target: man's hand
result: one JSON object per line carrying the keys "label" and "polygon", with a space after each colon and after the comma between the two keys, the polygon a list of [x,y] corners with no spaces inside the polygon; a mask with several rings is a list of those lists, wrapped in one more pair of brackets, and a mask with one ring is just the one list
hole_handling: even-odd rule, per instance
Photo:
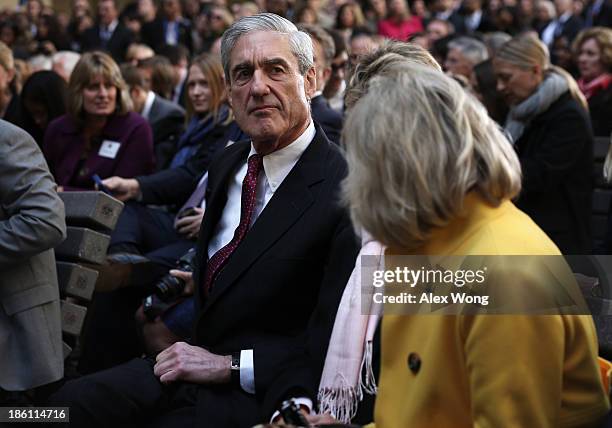
{"label": "man's hand", "polygon": [[180,218],[176,220],[174,225],[176,230],[181,234],[186,236],[186,238],[191,239],[196,238],[199,232],[203,217],[205,211],[201,208],[195,207],[193,209],[194,213]]}
{"label": "man's hand", "polygon": [[174,269],[169,271],[172,276],[176,277],[185,281],[185,287],[181,295],[188,296],[193,295],[195,290],[195,286],[192,272],[187,272],[179,270]]}
{"label": "man's hand", "polygon": [[334,424],[341,424],[341,422],[337,420],[327,413],[323,414],[312,414],[314,415],[306,414],[305,416],[307,421],[311,426],[315,426],[329,424],[333,425]]}
{"label": "man's hand", "polygon": [[201,384],[210,384],[229,383],[231,378],[231,356],[224,356],[213,354],[202,348],[190,345],[184,342],[178,342],[158,354],[154,368],[154,374],[159,377],[162,383],[169,383],[179,381],[183,381]]}
{"label": "man's hand", "polygon": [[140,187],[139,182],[135,179],[126,179],[114,176],[109,178],[102,180],[102,183],[113,195],[115,197],[121,201],[125,201],[136,198],[140,192]]}

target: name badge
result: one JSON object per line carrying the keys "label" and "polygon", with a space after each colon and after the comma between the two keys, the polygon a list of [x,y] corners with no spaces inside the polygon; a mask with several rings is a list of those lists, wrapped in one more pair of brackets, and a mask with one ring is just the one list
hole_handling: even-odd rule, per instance
{"label": "name badge", "polygon": [[98,154],[99,156],[112,159],[116,159],[115,158],[120,147],[121,143],[119,142],[108,140],[104,140],[101,145]]}

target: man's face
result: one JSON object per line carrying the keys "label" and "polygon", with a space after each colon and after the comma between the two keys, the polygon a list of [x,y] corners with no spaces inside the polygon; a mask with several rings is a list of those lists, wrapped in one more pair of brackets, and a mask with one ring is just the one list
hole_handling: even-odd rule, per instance
{"label": "man's face", "polygon": [[165,0],[162,2],[162,6],[164,14],[168,19],[173,19],[179,15],[180,13],[180,5],[178,0]]}
{"label": "man's face", "polygon": [[473,68],[473,64],[467,59],[459,49],[455,48],[449,50],[445,63],[445,69],[450,73],[458,75],[463,75],[469,79]]}
{"label": "man's face", "polygon": [[359,36],[352,39],[350,45],[351,50],[350,57],[350,63],[353,68],[357,65],[361,57],[366,54],[375,49],[375,47],[370,37],[368,36]]}
{"label": "man's face", "polygon": [[325,86],[324,91],[326,92],[326,96],[331,96],[335,95],[338,91],[342,83],[346,78],[349,65],[349,59],[348,55],[346,51],[342,51],[340,54],[333,59],[331,67],[331,74],[329,79]]}
{"label": "man's face", "polygon": [[115,20],[117,16],[117,12],[113,0],[104,0],[99,3],[98,10],[99,18],[101,23],[106,26],[111,24]]}
{"label": "man's face", "polygon": [[238,124],[251,138],[258,153],[264,155],[280,149],[288,145],[302,133],[310,122],[310,113],[308,100],[315,91],[316,81],[314,66],[303,77],[299,72],[297,61],[290,49],[289,40],[287,35],[269,31],[256,31],[241,37],[233,48],[230,58],[230,80],[227,87],[230,100]]}
{"label": "man's face", "polygon": [[326,63],[324,51],[322,45],[316,40],[312,38],[314,50],[314,60],[316,71],[316,85],[317,91],[322,90],[328,80],[331,73],[331,67]]}
{"label": "man's face", "polygon": [[133,103],[134,111],[141,113],[143,111],[147,96],[147,91],[143,88],[139,86],[131,86],[129,90],[130,97]]}
{"label": "man's face", "polygon": [[427,26],[427,36],[431,45],[434,42],[442,38],[447,36],[449,33],[448,26],[443,23],[444,22],[438,21],[431,21]]}

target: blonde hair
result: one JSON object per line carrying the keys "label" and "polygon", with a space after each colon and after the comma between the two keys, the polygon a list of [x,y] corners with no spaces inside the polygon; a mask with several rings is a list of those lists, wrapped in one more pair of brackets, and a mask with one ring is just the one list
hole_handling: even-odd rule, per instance
{"label": "blonde hair", "polygon": [[0,42],[0,64],[7,72],[14,69],[14,59],[12,51],[4,42]]}
{"label": "blonde hair", "polygon": [[80,127],[84,125],[85,113],[83,109],[83,92],[85,88],[95,76],[101,75],[103,79],[111,83],[117,89],[116,102],[116,114],[124,115],[133,110],[132,102],[129,96],[129,92],[120,72],[119,67],[109,55],[103,52],[95,51],[83,54],[77,63],[70,77],[68,88],[68,96],[67,111],[77,123]]}
{"label": "blonde hair", "polygon": [[521,188],[520,162],[512,146],[478,101],[461,88],[454,80],[437,70],[412,62],[403,61],[391,65],[384,74],[371,78],[366,94],[351,108],[345,123],[343,138],[349,164],[349,173],[343,184],[343,197],[350,209],[352,220],[357,228],[363,227],[377,240],[388,246],[405,249],[415,249],[427,241],[433,228],[445,226],[462,212],[464,200],[469,191],[475,191],[496,207],[505,199],[516,197]]}
{"label": "blonde hair", "polygon": [[555,73],[561,76],[566,80],[570,94],[585,110],[588,110],[588,104],[585,97],[580,90],[574,78],[566,71],[560,67],[555,66],[550,63],[550,56],[547,46],[535,36],[531,34],[523,34],[513,38],[501,46],[495,55],[494,60],[501,60],[523,69],[530,69],[535,66],[539,66],[545,76],[550,73]]}
{"label": "blonde hair", "polygon": [[359,99],[365,94],[369,80],[375,76],[385,73],[388,68],[395,64],[408,61],[421,64],[432,68],[439,71],[442,70],[439,64],[427,50],[416,44],[389,40],[383,43],[381,47],[361,57],[359,62],[352,75],[346,89],[344,102],[347,110]]}
{"label": "blonde hair", "polygon": [[581,31],[577,36],[572,45],[573,54],[577,57],[579,55],[579,51],[581,47],[588,39],[594,39],[600,50],[600,60],[608,72],[612,71],[612,29],[604,27],[593,27]]}
{"label": "blonde hair", "polygon": [[[221,105],[227,101],[227,96],[225,88],[223,68],[219,56],[209,53],[205,53],[197,56],[192,61],[191,66],[197,66],[204,75],[208,82],[209,87],[211,91],[211,99],[209,103],[209,115],[213,116],[215,121],[217,121]],[[194,114],[193,106],[189,96],[186,96],[186,103],[188,118],[191,118]],[[188,75],[187,81],[190,79]]]}

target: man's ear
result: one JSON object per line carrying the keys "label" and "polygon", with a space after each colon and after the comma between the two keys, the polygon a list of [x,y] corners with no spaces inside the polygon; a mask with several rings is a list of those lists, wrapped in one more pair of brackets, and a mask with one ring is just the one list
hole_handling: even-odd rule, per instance
{"label": "man's ear", "polygon": [[306,96],[310,99],[316,91],[316,71],[314,66],[309,69],[304,77],[304,87]]}
{"label": "man's ear", "polygon": [[227,101],[230,107],[233,109],[232,100],[231,86],[226,80],[225,83],[225,88],[227,97]]}
{"label": "man's ear", "polygon": [[323,69],[322,77],[323,83],[323,87],[328,82],[331,76],[332,70],[330,66],[328,66]]}

